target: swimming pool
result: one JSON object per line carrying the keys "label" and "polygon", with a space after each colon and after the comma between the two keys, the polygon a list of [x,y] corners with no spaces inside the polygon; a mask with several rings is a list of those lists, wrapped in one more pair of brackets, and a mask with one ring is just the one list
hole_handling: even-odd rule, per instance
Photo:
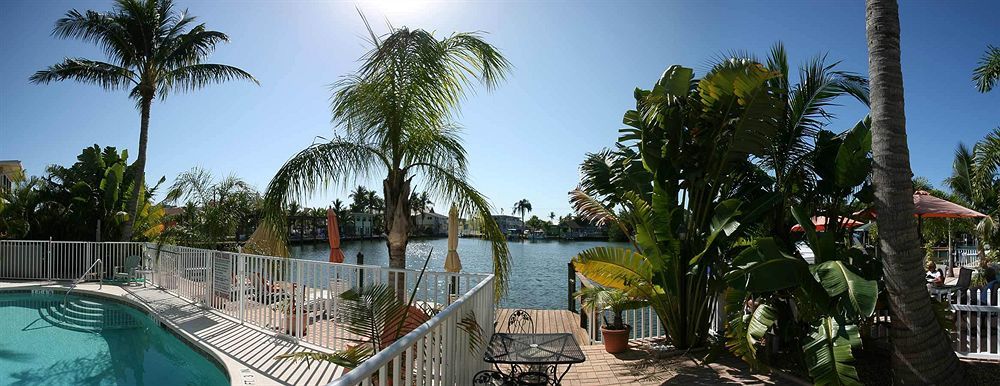
{"label": "swimming pool", "polygon": [[63,295],[59,293],[33,293],[29,291],[0,292],[0,385],[203,385],[208,386],[229,385],[230,381],[214,360],[209,359],[163,328],[143,312],[131,306],[99,297],[70,295],[63,307]]}

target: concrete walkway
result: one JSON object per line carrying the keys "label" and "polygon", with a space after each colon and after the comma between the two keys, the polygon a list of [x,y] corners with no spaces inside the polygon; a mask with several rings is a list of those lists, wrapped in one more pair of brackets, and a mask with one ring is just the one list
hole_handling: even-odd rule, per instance
{"label": "concrete walkway", "polygon": [[[216,358],[225,366],[233,385],[257,386],[268,385],[324,385],[342,375],[344,369],[327,362],[279,360],[274,359],[276,355],[304,351],[327,351],[314,347],[307,347],[278,337],[273,333],[240,323],[220,313],[202,308],[164,291],[150,287],[121,287],[113,285],[82,284],[73,291],[128,299],[148,307],[160,322]],[[18,283],[0,282],[0,289],[36,287],[63,291],[69,287],[64,283],[42,282],[22,282]]]}

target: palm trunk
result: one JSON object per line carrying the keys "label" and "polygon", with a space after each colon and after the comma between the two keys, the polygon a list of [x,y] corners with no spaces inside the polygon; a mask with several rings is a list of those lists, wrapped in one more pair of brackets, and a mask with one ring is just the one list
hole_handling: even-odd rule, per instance
{"label": "palm trunk", "polygon": [[144,171],[146,158],[148,135],[150,111],[153,95],[142,96],[140,103],[141,120],[138,153],[135,161],[133,164],[134,172],[132,192],[127,207],[127,212],[128,216],[122,230],[121,241],[131,241],[133,231],[134,223],[138,213],[138,204],[144,191]]}
{"label": "palm trunk", "polygon": [[906,140],[903,89],[900,56],[900,31],[897,4],[895,0],[866,0],[866,24],[869,65],[872,129],[873,176],[885,278],[892,314],[892,327],[890,335],[893,343],[892,365],[895,384],[963,384],[964,373],[948,338],[936,320],[922,270],[922,255],[919,243],[912,199],[911,171]]}
{"label": "palm trunk", "polygon": [[410,179],[405,179],[401,171],[397,170],[384,180],[384,190],[386,207],[385,216],[385,227],[387,238],[387,245],[389,253],[389,268],[405,269],[406,261],[406,248],[408,241],[410,221],[410,205],[409,201],[410,187]]}

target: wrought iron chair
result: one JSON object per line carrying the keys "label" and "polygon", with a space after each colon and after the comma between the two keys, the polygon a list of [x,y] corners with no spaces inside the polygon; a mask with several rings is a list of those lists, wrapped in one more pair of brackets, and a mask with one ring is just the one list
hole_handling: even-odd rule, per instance
{"label": "wrought iron chair", "polygon": [[507,333],[535,333],[535,327],[532,319],[529,313],[522,309],[514,311],[508,318],[507,323]]}
{"label": "wrought iron chair", "polygon": [[517,384],[506,375],[498,371],[484,370],[475,374],[473,378],[473,385],[500,386],[510,386]]}

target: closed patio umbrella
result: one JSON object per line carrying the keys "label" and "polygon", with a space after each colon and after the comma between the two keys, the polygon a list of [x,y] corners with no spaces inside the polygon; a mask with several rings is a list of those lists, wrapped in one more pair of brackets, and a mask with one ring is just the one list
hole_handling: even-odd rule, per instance
{"label": "closed patio umbrella", "polygon": [[458,210],[454,203],[449,211],[448,226],[448,251],[444,267],[447,272],[460,272],[462,268],[462,264],[459,256],[457,252],[458,240]]}
{"label": "closed patio umbrella", "polygon": [[[816,231],[825,231],[825,227],[828,221],[825,216],[815,216],[810,219],[815,228]],[[864,223],[844,217],[834,220],[839,222],[840,226],[846,228],[854,228],[863,225]],[[790,230],[794,232],[801,232],[804,230],[802,226],[796,223]]]}
{"label": "closed patio umbrella", "polygon": [[327,215],[327,233],[331,249],[329,257],[329,261],[333,263],[343,263],[345,258],[343,252],[340,247],[340,237],[336,213],[330,208],[328,208]]}

